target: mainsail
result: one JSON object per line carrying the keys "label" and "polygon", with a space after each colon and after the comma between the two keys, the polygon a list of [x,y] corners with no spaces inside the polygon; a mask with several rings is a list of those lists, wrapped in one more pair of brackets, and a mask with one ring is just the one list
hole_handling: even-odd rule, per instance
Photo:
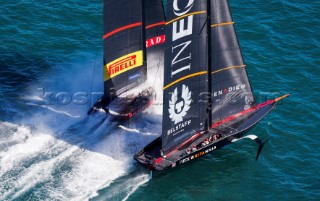
{"label": "mainsail", "polygon": [[146,77],[145,52],[144,30],[143,28],[144,24],[143,17],[143,4],[141,0],[104,0],[104,36],[103,34],[104,45],[104,103],[107,104],[111,102],[116,96],[124,92],[145,81]]}
{"label": "mainsail", "polygon": [[[163,80],[161,74],[163,74],[163,60],[165,36],[165,20],[163,6],[161,0],[104,0],[104,32],[103,37],[104,57],[104,96],[90,109],[89,113],[100,108],[104,109],[114,116],[132,116],[132,112],[136,113],[144,109],[153,102],[151,94],[155,91],[156,86],[162,86]],[[153,85],[147,84],[141,85],[147,81],[148,75],[153,82]],[[153,78],[158,77],[158,79]]]}
{"label": "mainsail", "polygon": [[207,40],[207,29],[203,28],[205,26],[207,18],[207,0],[192,0],[186,1],[168,0],[166,18],[167,19],[166,34],[165,66],[164,75],[163,119],[162,146],[164,153],[168,153],[174,148],[196,133],[202,131],[206,128],[207,112],[208,107],[207,100],[203,100],[201,93],[208,91],[208,73]]}
{"label": "mainsail", "polygon": [[211,7],[210,9],[211,31],[211,42],[210,46],[211,58],[211,84],[212,106],[212,121],[215,122],[239,112],[247,109],[253,107],[255,103],[246,71],[234,26],[234,22],[231,15],[228,0],[210,0]]}
{"label": "mainsail", "polygon": [[[162,135],[133,156],[139,163],[152,170],[163,170],[187,162],[239,140],[270,111],[275,108],[276,103],[289,95],[287,95],[258,104],[256,105],[246,71],[230,11],[228,0],[168,0],[166,14],[166,41],[164,74]],[[256,135],[247,136],[259,144],[256,160],[265,144]]]}
{"label": "mainsail", "polygon": [[167,5],[167,24],[166,33],[167,43],[165,53],[164,101],[162,143],[164,153],[167,153],[196,134],[208,130],[210,127],[216,130],[223,129],[220,127],[230,126],[230,124],[216,126],[212,127],[212,124],[219,122],[225,118],[255,106],[254,98],[246,71],[230,11],[228,0],[170,0]]}

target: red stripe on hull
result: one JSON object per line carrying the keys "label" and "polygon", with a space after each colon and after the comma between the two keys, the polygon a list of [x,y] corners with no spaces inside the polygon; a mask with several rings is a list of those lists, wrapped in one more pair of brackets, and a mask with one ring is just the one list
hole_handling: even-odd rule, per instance
{"label": "red stripe on hull", "polygon": [[202,134],[200,133],[198,133],[194,135],[193,136],[178,147],[164,156],[162,159],[162,157],[157,159],[156,162],[156,164],[160,163],[162,160],[164,158],[170,155],[175,151],[178,150],[185,145],[197,138]]}
{"label": "red stripe on hull", "polygon": [[249,113],[250,112],[254,111],[262,107],[275,102],[275,100],[270,100],[268,101],[260,104],[255,107],[251,108],[248,109],[233,115],[226,118],[221,121],[217,122],[213,124],[212,124],[211,128],[215,128],[220,125],[224,124],[241,116]]}
{"label": "red stripe on hull", "polygon": [[[228,122],[236,118],[246,114],[250,112],[254,111],[265,106],[274,103],[281,99],[273,99],[275,100],[270,100],[260,104],[254,107],[243,111],[231,116],[226,118],[221,121],[217,122],[213,124],[212,124],[211,128],[214,128],[218,126]],[[159,158],[156,160],[156,164],[159,164],[164,158],[169,156],[170,155],[174,152],[178,150],[182,147],[189,143],[200,136],[203,133],[197,133],[178,147],[170,152],[164,156]]]}

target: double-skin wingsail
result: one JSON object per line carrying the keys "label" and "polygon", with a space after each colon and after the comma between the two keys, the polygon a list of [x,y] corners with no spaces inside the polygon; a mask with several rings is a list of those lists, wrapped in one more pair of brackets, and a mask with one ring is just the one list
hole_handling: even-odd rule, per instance
{"label": "double-skin wingsail", "polygon": [[106,104],[110,103],[117,95],[122,93],[145,81],[146,77],[145,52],[145,47],[143,25],[143,5],[141,0],[104,0],[104,33],[103,37],[104,55],[104,100]]}
{"label": "double-skin wingsail", "polygon": [[207,4],[206,0],[194,0],[186,1],[168,0],[167,5],[166,21],[167,19],[166,34],[165,65],[164,74],[164,78],[163,117],[162,146],[164,154],[168,153],[195,134],[206,129],[208,108],[206,94],[200,94],[208,91],[208,80],[207,29],[204,29],[207,19]]}

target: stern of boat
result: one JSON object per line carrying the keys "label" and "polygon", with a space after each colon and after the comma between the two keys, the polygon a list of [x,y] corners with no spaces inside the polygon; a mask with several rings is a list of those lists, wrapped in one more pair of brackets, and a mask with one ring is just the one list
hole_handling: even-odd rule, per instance
{"label": "stern of boat", "polygon": [[158,170],[158,171],[166,169],[170,167],[175,164],[162,158],[161,153],[161,149],[162,141],[160,137],[153,141],[149,144],[143,149],[136,154],[134,155],[134,159],[139,163],[145,167],[150,170]]}

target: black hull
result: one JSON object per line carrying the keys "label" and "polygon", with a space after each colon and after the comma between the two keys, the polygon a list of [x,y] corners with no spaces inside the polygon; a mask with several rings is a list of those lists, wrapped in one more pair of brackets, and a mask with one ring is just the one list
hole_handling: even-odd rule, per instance
{"label": "black hull", "polygon": [[251,128],[250,128],[246,130],[240,133],[239,133],[232,135],[229,136],[215,142],[199,149],[197,151],[185,156],[181,157],[182,158],[178,160],[176,164],[179,165],[183,164],[197,158],[201,157],[205,155],[221,148],[233,142],[231,141],[236,138],[240,138],[244,136]]}
{"label": "black hull", "polygon": [[[161,154],[162,144],[161,136],[155,140],[148,145],[142,150],[134,156],[135,160],[148,169],[153,170],[159,171],[172,168],[190,161],[201,157],[205,155],[221,148],[229,144],[234,140],[242,137],[251,129],[267,114],[275,107],[276,101],[272,100],[265,103],[263,103],[255,107],[242,112],[241,114],[235,115],[235,118],[226,123],[223,123],[226,125],[222,131],[222,126],[219,122],[219,127],[214,124],[212,126],[213,130],[204,131],[200,133],[195,134],[193,138],[176,149],[165,155]],[[206,145],[203,145],[204,140],[209,138],[210,136],[217,135],[218,132],[220,136],[219,139],[215,139],[210,142]],[[187,152],[192,146],[196,146],[196,150],[191,152]],[[259,149],[263,149],[260,142],[261,147]],[[259,150],[260,154],[261,150]]]}
{"label": "black hull", "polygon": [[154,90],[152,89],[147,89],[142,91],[142,92],[135,96],[121,97],[116,97],[110,104],[106,104],[101,98],[89,111],[88,114],[91,114],[101,109],[108,113],[112,116],[117,120],[122,121],[127,120],[133,117],[137,114],[143,111],[153,104],[155,95],[154,94]]}
{"label": "black hull", "polygon": [[161,157],[160,151],[161,147],[161,138],[158,138],[150,143],[150,144],[134,156],[134,159],[137,161],[147,169],[160,171],[172,168],[190,161],[201,157],[205,155],[221,148],[231,143],[232,139],[240,138],[246,134],[251,128],[242,132],[227,137],[224,137],[213,142],[208,144],[209,145],[196,149],[198,150],[188,154],[186,153],[186,149],[180,150],[179,153],[169,157],[163,158],[161,162],[155,165],[156,158],[148,157],[146,153],[150,152],[151,148],[152,150],[159,153],[154,153],[154,155]]}

